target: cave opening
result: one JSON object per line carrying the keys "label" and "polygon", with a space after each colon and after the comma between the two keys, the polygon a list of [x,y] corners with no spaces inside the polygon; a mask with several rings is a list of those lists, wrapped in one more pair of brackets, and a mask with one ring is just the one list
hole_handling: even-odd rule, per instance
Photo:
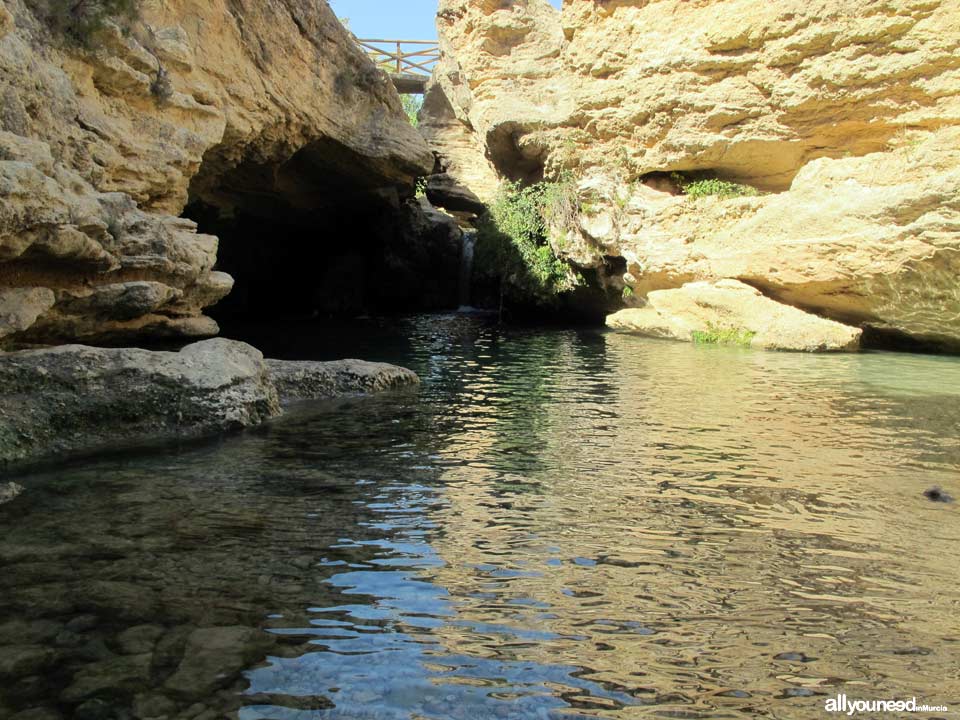
{"label": "cave opening", "polygon": [[546,148],[530,141],[526,129],[517,123],[510,122],[499,125],[487,134],[487,155],[502,177],[522,185],[530,185],[544,180]]}
{"label": "cave opening", "polygon": [[[459,295],[460,232],[454,220],[433,211],[413,194],[413,181],[383,182],[383,171],[329,143],[305,148],[278,166],[244,161],[225,172],[199,172],[182,215],[197,223],[199,232],[219,237],[216,269],[234,278],[233,291],[206,312],[220,324],[222,334],[243,341],[261,337],[265,327],[282,334],[283,328],[308,322],[341,322],[364,316],[456,309]],[[210,157],[211,167],[216,168],[220,159]]]}
{"label": "cave opening", "polygon": [[886,351],[920,354],[957,354],[960,348],[947,337],[937,338],[925,338],[912,336],[898,330],[869,325],[863,325],[863,334],[860,345],[863,350]]}

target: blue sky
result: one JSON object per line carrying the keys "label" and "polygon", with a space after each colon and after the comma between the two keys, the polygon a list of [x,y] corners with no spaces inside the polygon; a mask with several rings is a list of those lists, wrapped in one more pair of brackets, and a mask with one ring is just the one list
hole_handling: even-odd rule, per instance
{"label": "blue sky", "polygon": [[[371,38],[423,40],[436,39],[434,20],[437,7],[437,0],[330,0],[330,5],[338,17],[349,19],[350,28],[358,37]],[[548,0],[556,7],[560,7],[560,0]]]}

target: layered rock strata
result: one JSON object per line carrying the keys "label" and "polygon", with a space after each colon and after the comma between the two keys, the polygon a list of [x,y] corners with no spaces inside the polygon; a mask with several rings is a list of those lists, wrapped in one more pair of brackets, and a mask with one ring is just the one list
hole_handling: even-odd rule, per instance
{"label": "layered rock strata", "polygon": [[[529,181],[566,178],[577,185],[580,207],[575,220],[553,231],[555,250],[576,265],[596,270],[613,291],[629,288],[630,304],[641,306],[652,291],[682,288],[685,283],[734,279],[750,284],[770,298],[837,321],[949,349],[960,349],[960,68],[960,3],[955,0],[869,0],[767,3],[750,0],[568,2],[560,14],[543,0],[474,3],[463,0],[441,0],[438,21],[443,58],[437,69],[423,126],[459,192],[489,199],[497,178]],[[683,190],[689,183],[710,178],[739,184],[753,196],[695,198]]]}
{"label": "layered rock strata", "polygon": [[165,0],[141,4],[141,15],[124,27],[111,21],[81,44],[50,28],[41,4],[17,0],[0,1],[0,347],[73,341],[118,342],[162,336],[193,337],[216,334],[217,326],[202,311],[231,291],[232,278],[215,270],[218,238],[197,232],[194,222],[179,217],[188,201],[206,203],[228,217],[238,209],[264,217],[321,212],[349,195],[366,194],[397,206],[399,198],[412,194],[413,178],[430,170],[434,159],[422,139],[407,122],[393,87],[362,53],[325,3],[302,3],[295,0],[213,0]]}

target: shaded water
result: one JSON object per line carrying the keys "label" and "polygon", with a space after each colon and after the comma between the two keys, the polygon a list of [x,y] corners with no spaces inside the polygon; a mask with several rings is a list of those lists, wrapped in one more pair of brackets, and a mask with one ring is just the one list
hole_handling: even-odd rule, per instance
{"label": "shaded water", "polygon": [[214,442],[100,459],[19,478],[27,492],[0,510],[0,718],[43,706],[18,718],[387,719],[456,718],[821,717],[827,696],[873,699],[910,698],[960,708],[960,525],[955,504],[930,503],[921,492],[938,484],[960,496],[960,363],[957,359],[889,354],[806,356],[687,345],[588,331],[501,331],[469,316],[437,316],[367,324],[352,336],[304,330],[273,349],[283,356],[353,355],[407,364],[424,379],[420,391],[305,405],[266,428]]}

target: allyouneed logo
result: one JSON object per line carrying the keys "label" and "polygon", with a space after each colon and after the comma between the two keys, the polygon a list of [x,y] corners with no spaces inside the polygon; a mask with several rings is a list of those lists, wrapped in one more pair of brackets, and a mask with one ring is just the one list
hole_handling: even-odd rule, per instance
{"label": "allyouneed logo", "polygon": [[843,693],[834,698],[830,698],[825,701],[825,711],[832,713],[843,713],[850,716],[860,713],[895,712],[945,712],[949,709],[945,706],[939,706],[923,704],[919,704],[915,697],[908,700],[851,700]]}

